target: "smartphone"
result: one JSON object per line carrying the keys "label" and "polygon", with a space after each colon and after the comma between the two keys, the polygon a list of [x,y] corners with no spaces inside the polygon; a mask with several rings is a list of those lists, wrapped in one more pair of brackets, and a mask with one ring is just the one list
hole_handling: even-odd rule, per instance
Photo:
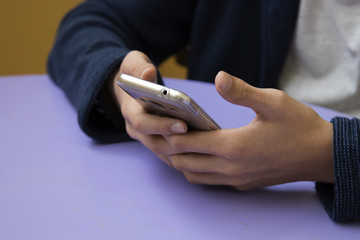
{"label": "smartphone", "polygon": [[213,130],[220,129],[219,125],[189,96],[180,91],[147,81],[125,74],[121,74],[117,80],[117,85],[120,87],[137,101],[150,113],[162,116],[166,116],[176,118],[185,121],[190,129],[195,130]]}

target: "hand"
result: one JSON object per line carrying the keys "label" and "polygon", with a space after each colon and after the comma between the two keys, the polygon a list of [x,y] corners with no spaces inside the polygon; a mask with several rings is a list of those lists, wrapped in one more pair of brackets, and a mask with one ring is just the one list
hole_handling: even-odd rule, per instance
{"label": "hand", "polygon": [[[166,117],[162,117],[147,113],[141,105],[120,88],[116,85],[116,77],[110,80],[112,81],[111,90],[113,96],[126,122],[126,130],[130,137],[139,141],[157,155],[161,159],[169,165],[171,165],[166,155],[175,153],[163,136],[164,135],[187,133],[187,126],[183,121]],[[157,82],[157,74],[156,69],[147,56],[139,51],[130,51],[124,59],[117,74],[117,76],[123,73],[137,77],[152,82]]]}
{"label": "hand", "polygon": [[165,137],[175,152],[181,152],[181,154],[173,154],[169,158],[174,168],[183,172],[187,179],[193,183],[217,185],[229,185],[241,190],[245,190],[288,182],[305,180],[314,181],[333,182],[334,178],[332,158],[332,124],[321,118],[314,110],[292,98],[280,90],[270,89],[261,89],[250,86],[241,80],[221,71],[215,78],[216,89],[223,98],[232,103],[252,108],[256,113],[255,119],[246,126],[235,129],[229,129],[201,132],[192,132],[182,135],[174,135]]}

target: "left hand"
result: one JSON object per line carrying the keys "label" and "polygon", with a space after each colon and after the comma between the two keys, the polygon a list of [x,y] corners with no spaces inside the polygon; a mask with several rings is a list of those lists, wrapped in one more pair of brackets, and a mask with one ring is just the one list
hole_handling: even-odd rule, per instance
{"label": "left hand", "polygon": [[171,163],[167,157],[168,154],[174,154],[170,146],[163,136],[164,135],[187,133],[187,125],[182,121],[177,119],[149,114],[141,105],[122,89],[117,86],[117,77],[123,73],[140,78],[147,81],[153,82],[157,82],[157,72],[155,67],[144,53],[135,50],[129,52],[122,61],[120,68],[109,81],[110,89],[110,93],[114,104],[122,115],[125,120],[126,131],[130,137],[137,140],[153,152],[167,164],[171,167]]}
{"label": "left hand", "polygon": [[332,124],[321,118],[314,110],[292,98],[280,90],[272,89],[261,89],[253,87],[243,81],[224,72],[220,72],[215,79],[216,89],[223,98],[232,103],[252,108],[256,113],[255,119],[246,126],[234,129],[225,129],[210,131],[195,131],[180,135],[170,135],[165,137],[175,152],[180,153],[168,156],[174,168],[183,172],[187,179],[193,183],[216,185],[229,185],[241,190],[245,190],[294,181],[311,181],[334,182],[332,150],[333,129]]}

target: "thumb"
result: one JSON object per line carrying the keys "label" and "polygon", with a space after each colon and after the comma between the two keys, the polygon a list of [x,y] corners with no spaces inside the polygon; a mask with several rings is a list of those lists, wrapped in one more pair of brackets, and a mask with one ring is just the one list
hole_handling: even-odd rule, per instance
{"label": "thumb", "polygon": [[141,72],[139,78],[141,78],[141,79],[156,83],[157,81],[157,73],[156,68],[151,62],[149,66],[144,68]]}
{"label": "thumb", "polygon": [[226,100],[231,103],[251,108],[257,113],[265,113],[268,109],[269,101],[271,104],[271,95],[264,89],[257,88],[252,86],[248,84],[242,80],[222,71],[220,71],[215,78],[215,82],[216,88],[219,94]]}
{"label": "thumb", "polygon": [[135,51],[130,51],[125,57],[120,67],[120,74],[123,73],[149,81],[153,82],[157,82],[157,72],[155,67],[147,56],[143,53],[139,51],[133,50]]}

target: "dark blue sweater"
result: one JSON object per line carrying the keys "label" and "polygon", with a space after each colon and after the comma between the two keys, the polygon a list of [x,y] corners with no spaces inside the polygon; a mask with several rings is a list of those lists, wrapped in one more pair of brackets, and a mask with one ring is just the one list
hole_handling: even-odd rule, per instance
{"label": "dark blue sweater", "polygon": [[[130,139],[125,131],[123,119],[107,103],[107,97],[103,90],[104,85],[111,75],[120,65],[126,54],[131,50],[139,50],[147,54],[155,64],[159,64],[169,56],[185,46],[190,45],[191,49],[188,61],[189,78],[212,82],[218,70],[224,70],[258,87],[277,87],[277,81],[283,66],[295,27],[299,1],[273,0],[226,0],[222,1],[202,0],[186,0],[182,1],[168,0],[90,0],[81,4],[64,18],[60,26],[54,47],[49,57],[48,71],[54,82],[62,88],[77,110],[79,123],[84,132],[94,139],[103,142],[125,141]],[[333,220],[342,221],[360,219],[360,205],[359,126],[360,120],[354,119],[334,118],[334,150],[335,184],[317,183],[316,187],[323,205]]]}

